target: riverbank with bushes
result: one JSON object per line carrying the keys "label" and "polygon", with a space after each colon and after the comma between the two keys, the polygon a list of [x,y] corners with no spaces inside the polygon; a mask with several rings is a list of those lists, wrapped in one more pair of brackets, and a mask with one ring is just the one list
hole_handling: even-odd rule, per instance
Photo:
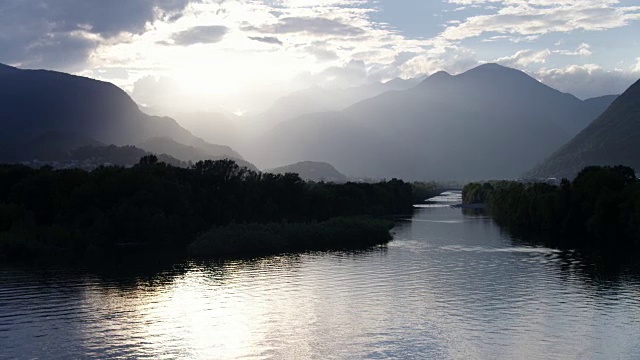
{"label": "riverbank with bushes", "polygon": [[476,183],[468,184],[463,190],[463,200],[467,203],[486,203],[490,216],[501,226],[518,235],[542,239],[548,245],[561,247],[591,249],[602,253],[638,249],[640,245],[640,184],[633,169],[624,166],[606,167],[592,166],[582,170],[572,183],[564,178],[559,186],[542,183],[527,184],[505,181],[480,184]]}

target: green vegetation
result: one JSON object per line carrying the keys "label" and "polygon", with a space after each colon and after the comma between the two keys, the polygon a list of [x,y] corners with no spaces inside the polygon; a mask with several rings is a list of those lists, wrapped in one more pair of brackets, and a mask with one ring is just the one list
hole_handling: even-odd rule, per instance
{"label": "green vegetation", "polygon": [[[264,224],[247,226],[270,226],[281,229],[275,233],[285,239],[289,245],[277,247],[298,250],[304,248],[349,247],[373,241],[379,243],[389,240],[378,234],[379,226],[362,220],[329,220],[337,217],[389,215],[411,213],[414,196],[412,185],[396,179],[374,184],[349,183],[343,184],[305,183],[295,174],[279,175],[255,172],[239,166],[231,160],[201,161],[188,168],[175,167],[161,162],[154,156],[146,156],[135,166],[128,168],[114,166],[98,168],[90,172],[76,169],[58,170],[47,167],[36,169],[18,165],[0,165],[0,259],[83,259],[129,249],[148,252],[160,249],[183,250],[201,234],[213,228],[209,235],[234,231],[245,224]],[[292,234],[297,232],[309,238],[292,245]],[[326,230],[327,225],[344,234],[339,236]],[[250,250],[244,244],[237,249]],[[320,244],[311,245],[315,238]],[[319,233],[312,236],[307,231]]]}
{"label": "green vegetation", "polygon": [[464,204],[478,204],[485,203],[490,193],[493,189],[492,183],[471,183],[466,185],[463,189],[462,199]]}
{"label": "green vegetation", "polygon": [[573,182],[564,179],[559,187],[542,183],[532,184],[523,184],[515,182],[498,182],[482,185],[468,184],[463,191],[463,198],[467,201],[486,202],[490,213],[497,223],[516,233],[545,237],[551,245],[576,248],[589,248],[601,251],[615,251],[640,246],[640,184],[632,168],[622,166],[608,167],[591,166],[582,170]]}
{"label": "green vegetation", "polygon": [[428,199],[439,195],[449,187],[436,182],[412,182],[413,194],[414,197],[413,202],[417,204],[422,203]]}
{"label": "green vegetation", "polygon": [[389,231],[393,226],[391,222],[377,219],[353,217],[349,218],[335,218],[323,222],[299,223],[235,224],[215,228],[198,237],[188,248],[190,255],[197,257],[243,256],[252,255],[266,255],[287,252],[341,249],[364,248],[387,243],[391,238]]}

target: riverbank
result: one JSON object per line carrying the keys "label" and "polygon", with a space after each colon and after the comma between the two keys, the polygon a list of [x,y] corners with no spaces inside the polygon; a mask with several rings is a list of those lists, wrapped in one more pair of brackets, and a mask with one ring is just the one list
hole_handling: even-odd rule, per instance
{"label": "riverbank", "polygon": [[466,209],[483,210],[487,209],[487,204],[485,203],[480,203],[468,204],[463,203],[459,204],[451,205],[452,208],[462,209]]}
{"label": "riverbank", "polygon": [[640,245],[640,181],[636,178],[634,169],[622,166],[607,167],[591,166],[581,171],[573,182],[564,179],[559,186],[543,183],[525,184],[517,182],[505,181],[480,184],[468,184],[463,191],[464,206],[474,206],[486,203],[489,214],[500,226],[521,237],[543,239],[545,245],[559,248],[582,249],[587,250],[591,253],[611,257],[630,251],[637,253]]}

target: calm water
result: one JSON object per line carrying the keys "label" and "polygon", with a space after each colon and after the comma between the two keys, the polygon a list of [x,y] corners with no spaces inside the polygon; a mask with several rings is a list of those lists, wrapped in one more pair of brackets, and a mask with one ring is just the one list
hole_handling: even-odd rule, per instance
{"label": "calm water", "polygon": [[67,270],[40,270],[0,267],[0,358],[126,358],[291,359],[416,358],[451,359],[640,359],[640,280],[631,273],[603,274],[574,253],[524,245],[505,236],[487,217],[462,215],[461,210],[434,205],[422,208],[395,228],[395,240],[386,247],[358,253],[338,253],[272,257],[253,261],[231,261],[223,263],[188,263],[151,273],[99,275]]}

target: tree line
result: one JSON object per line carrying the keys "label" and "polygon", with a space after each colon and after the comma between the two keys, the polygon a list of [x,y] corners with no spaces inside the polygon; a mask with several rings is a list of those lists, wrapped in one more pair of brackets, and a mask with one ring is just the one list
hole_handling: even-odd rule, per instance
{"label": "tree line", "polygon": [[486,203],[490,214],[498,224],[518,234],[539,236],[553,245],[576,248],[589,248],[600,251],[619,251],[640,246],[640,183],[633,169],[623,166],[591,166],[583,169],[573,181],[563,179],[559,186],[542,183],[528,184],[504,181],[480,184],[474,183],[466,185],[463,190],[463,200],[467,203]]}
{"label": "tree line", "polygon": [[0,165],[0,257],[10,258],[31,257],[44,254],[51,257],[78,258],[129,247],[175,248],[184,249],[200,235],[209,230],[235,224],[304,223],[324,222],[333,218],[368,215],[374,216],[410,213],[418,192],[421,196],[426,195],[427,184],[416,186],[397,179],[372,184],[358,183],[337,184],[305,182],[296,174],[275,174],[255,172],[239,166],[231,160],[201,161],[186,168],[174,166],[158,161],[157,156],[144,156],[137,165],[127,168],[119,166],[102,166],[90,172],[78,169],[56,170],[49,167],[35,169],[19,165]]}

